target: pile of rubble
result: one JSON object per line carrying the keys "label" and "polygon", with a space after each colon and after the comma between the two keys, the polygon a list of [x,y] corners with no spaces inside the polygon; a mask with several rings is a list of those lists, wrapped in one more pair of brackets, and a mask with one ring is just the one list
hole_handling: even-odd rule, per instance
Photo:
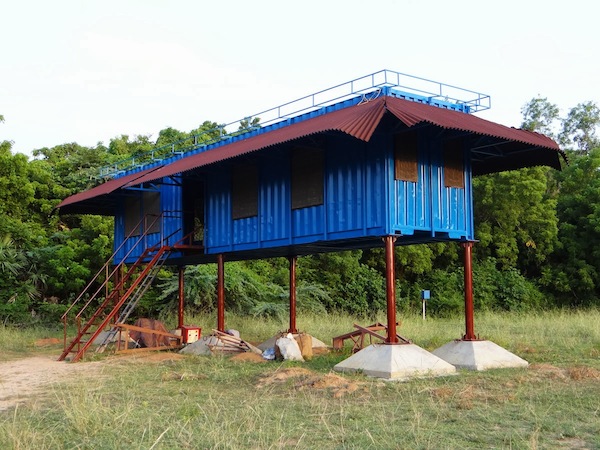
{"label": "pile of rubble", "polygon": [[201,337],[198,341],[188,344],[179,353],[198,355],[227,354],[250,352],[260,355],[266,360],[288,360],[301,361],[310,360],[314,353],[320,353],[327,350],[327,346],[317,339],[305,333],[280,333],[260,345],[256,346],[240,338],[238,330],[227,330],[223,332],[213,329],[210,335]]}

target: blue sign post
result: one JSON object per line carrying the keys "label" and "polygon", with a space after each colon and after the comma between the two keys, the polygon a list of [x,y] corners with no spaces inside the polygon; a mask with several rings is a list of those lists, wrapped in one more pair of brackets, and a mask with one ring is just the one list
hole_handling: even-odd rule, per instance
{"label": "blue sign post", "polygon": [[421,292],[422,306],[422,315],[424,321],[426,317],[426,301],[430,299],[430,290],[422,290]]}

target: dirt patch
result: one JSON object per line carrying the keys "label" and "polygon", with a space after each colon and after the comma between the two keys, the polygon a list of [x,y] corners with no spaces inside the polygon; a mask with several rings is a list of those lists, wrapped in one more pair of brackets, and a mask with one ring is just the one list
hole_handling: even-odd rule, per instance
{"label": "dirt patch", "polygon": [[359,389],[359,384],[333,373],[323,375],[304,368],[286,368],[262,376],[257,384],[257,388],[264,388],[268,386],[290,384],[294,388],[301,390],[307,389],[321,391],[326,391],[333,395],[335,399],[354,392]]}
{"label": "dirt patch", "polygon": [[308,388],[308,389],[323,390],[329,391],[333,396],[335,398],[339,398],[357,391],[359,387],[358,383],[349,380],[333,373],[330,373],[323,376],[321,375],[316,375],[306,380],[300,381],[295,385],[301,389]]}
{"label": "dirt patch", "polygon": [[239,362],[264,363],[269,362],[259,354],[252,352],[243,352],[235,355],[230,358],[232,361]]}
{"label": "dirt patch", "polygon": [[569,379],[576,381],[595,380],[600,380],[600,370],[591,367],[583,366],[578,366],[563,368],[558,367],[548,364],[535,364],[530,366],[530,370],[539,377],[543,378],[547,378],[565,381]]}
{"label": "dirt patch", "polygon": [[37,347],[48,347],[58,345],[63,343],[60,339],[56,338],[48,338],[44,339],[39,339],[34,342],[34,346]]}
{"label": "dirt patch", "polygon": [[52,385],[58,383],[88,376],[98,377],[102,362],[75,363],[71,364],[57,361],[55,357],[36,356],[24,359],[0,363],[0,411],[12,408],[45,391]]}
{"label": "dirt patch", "polygon": [[589,448],[586,442],[578,438],[563,438],[557,440],[557,444],[562,448],[575,449],[587,449]]}
{"label": "dirt patch", "polygon": [[124,354],[123,356],[128,359],[135,359],[142,360],[146,362],[160,362],[179,361],[185,359],[185,355],[168,351],[156,352],[142,352],[138,355],[133,356],[130,354]]}
{"label": "dirt patch", "polygon": [[571,367],[567,369],[567,373],[572,380],[600,380],[600,370],[590,367],[582,366],[577,367]]}
{"label": "dirt patch", "polygon": [[448,387],[441,387],[439,388],[435,388],[431,389],[431,394],[434,398],[438,399],[445,400],[452,398],[455,394],[454,390]]}
{"label": "dirt patch", "polygon": [[568,378],[564,369],[554,366],[550,364],[540,363],[542,364],[533,364],[529,366],[530,371],[538,378],[547,378],[557,380],[565,380]]}
{"label": "dirt patch", "polygon": [[257,384],[257,388],[261,388],[273,385],[282,384],[287,382],[291,379],[295,379],[306,378],[316,375],[316,373],[307,369],[298,367],[296,368],[286,368],[270,373],[266,374],[262,376]]}

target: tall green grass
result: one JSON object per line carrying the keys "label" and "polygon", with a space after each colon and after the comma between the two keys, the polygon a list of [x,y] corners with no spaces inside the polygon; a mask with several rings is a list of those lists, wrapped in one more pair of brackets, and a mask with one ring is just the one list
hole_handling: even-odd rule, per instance
{"label": "tall green grass", "polygon": [[48,347],[42,346],[36,346],[36,342],[41,339],[56,338],[63,339],[62,334],[58,329],[49,329],[41,327],[35,328],[18,328],[7,325],[0,325],[0,361],[4,361],[36,353],[45,352],[49,351]]}
{"label": "tall green grass", "polygon": [[[97,376],[87,383],[70,382],[54,386],[17,409],[0,412],[0,448],[31,449],[75,448],[82,449],[142,448],[147,449],[213,448],[236,449],[318,448],[323,449],[354,448],[366,449],[600,448],[600,310],[577,312],[556,311],[531,314],[477,314],[475,331],[534,363],[529,369],[509,369],[480,372],[461,371],[458,376],[390,383],[357,375],[339,375],[341,380],[356,384],[356,390],[337,397],[335,389],[308,383],[303,374],[275,383],[264,382],[287,369],[298,371],[306,369],[320,380],[348,353],[331,353],[304,363],[240,363],[221,356],[162,359],[106,357]],[[464,334],[463,318],[422,320],[418,314],[403,317],[399,332],[426,349],[432,349]],[[298,317],[298,326],[329,344],[332,336],[350,331],[354,322],[365,324],[385,317],[361,319],[340,315]],[[286,322],[228,315],[225,324],[240,331],[245,339],[258,342],[288,327]],[[216,318],[196,315],[185,320],[209,331]]]}

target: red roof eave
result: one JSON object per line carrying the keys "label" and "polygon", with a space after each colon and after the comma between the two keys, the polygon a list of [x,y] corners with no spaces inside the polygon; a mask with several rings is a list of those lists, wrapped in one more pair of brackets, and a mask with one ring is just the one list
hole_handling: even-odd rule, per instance
{"label": "red roof eave", "polygon": [[497,141],[492,145],[501,144],[510,152],[488,160],[473,162],[473,174],[476,175],[538,165],[547,165],[560,170],[559,155],[565,156],[556,143],[551,139],[541,134],[508,127],[465,113],[414,102],[390,96],[382,96],[377,99],[290,124],[264,133],[179,159],[169,164],[148,169],[119,178],[114,179],[94,188],[67,198],[57,208],[69,206],[68,211],[84,210],[94,206],[91,200],[97,197],[106,196],[119,189],[137,185],[171,176],[204,166],[311,135],[331,131],[338,131],[364,141],[368,142],[387,111],[409,128],[424,122],[445,129],[461,131],[491,138]]}

